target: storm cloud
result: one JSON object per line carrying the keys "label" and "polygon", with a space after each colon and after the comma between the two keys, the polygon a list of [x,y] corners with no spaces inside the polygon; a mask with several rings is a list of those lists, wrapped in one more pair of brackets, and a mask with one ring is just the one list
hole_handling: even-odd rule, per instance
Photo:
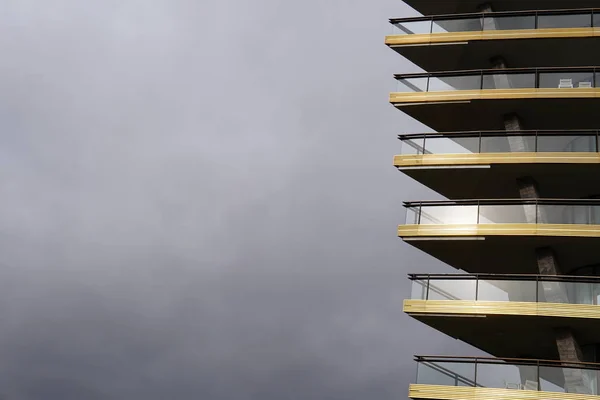
{"label": "storm cloud", "polygon": [[401,201],[438,197],[393,169],[392,156],[400,150],[396,134],[426,130],[386,104],[387,93],[394,88],[392,73],[418,70],[382,44],[390,17],[415,14],[399,1],[308,0],[297,2],[270,0],[0,0],[0,363],[0,398],[21,400],[120,399],[402,399],[416,371],[412,354],[464,354],[464,346],[402,315],[402,300],[410,294],[406,273],[450,271],[435,260],[408,247],[395,237],[395,227],[404,217]]}

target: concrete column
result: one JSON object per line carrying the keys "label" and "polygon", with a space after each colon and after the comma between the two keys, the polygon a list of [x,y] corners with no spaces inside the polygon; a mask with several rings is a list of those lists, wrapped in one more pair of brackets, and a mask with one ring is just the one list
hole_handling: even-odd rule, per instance
{"label": "concrete column", "polygon": [[[564,362],[580,362],[584,359],[581,349],[573,335],[572,331],[567,328],[556,328],[555,333],[560,360]],[[563,372],[565,379],[565,389],[570,393],[589,394],[593,394],[592,387],[592,377],[588,371],[579,369],[563,368]]]}

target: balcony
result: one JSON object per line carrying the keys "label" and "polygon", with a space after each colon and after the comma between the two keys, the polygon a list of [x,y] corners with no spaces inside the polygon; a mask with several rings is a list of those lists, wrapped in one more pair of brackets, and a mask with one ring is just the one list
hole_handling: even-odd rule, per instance
{"label": "balcony", "polygon": [[416,383],[409,387],[409,398],[416,399],[449,400],[466,399],[493,399],[564,400],[598,400],[598,380],[600,365],[592,363],[563,363],[556,361],[529,359],[507,359],[431,356],[415,356],[415,360],[418,364]]}
{"label": "balcony", "polygon": [[600,69],[588,67],[584,68],[547,68],[497,69],[396,75],[398,90],[390,94],[390,102],[405,113],[437,131],[505,130],[504,116],[518,114],[524,126],[533,126],[541,130],[593,129],[600,124],[600,115],[597,111],[597,103],[589,100],[600,98]]}
{"label": "balcony", "polygon": [[519,357],[524,355],[540,358],[558,358],[554,329],[568,327],[574,332],[580,346],[598,343],[597,333],[600,326],[600,278],[590,277],[524,275],[502,275],[480,274],[476,275],[409,275],[412,282],[411,299],[404,302],[404,312],[439,331],[470,344],[490,354],[506,357]]}
{"label": "balcony", "polygon": [[448,198],[456,199],[475,198],[519,198],[517,179],[524,176],[534,177],[538,183],[543,197],[554,198],[581,198],[600,194],[600,182],[597,178],[600,174],[599,132],[595,130],[573,131],[519,131],[463,132],[399,135],[402,145],[401,154],[394,157],[394,165],[402,172]]}
{"label": "balcony", "polygon": [[458,269],[473,273],[518,273],[537,274],[536,248],[551,247],[555,252],[564,274],[576,268],[600,263],[600,255],[597,250],[597,244],[600,237],[600,200],[517,199],[513,200],[472,200],[413,202],[404,203],[406,210],[405,224],[398,227],[398,235],[405,241],[415,247]]}
{"label": "balcony", "polygon": [[[577,9],[598,7],[598,0],[557,0],[547,1],[542,3],[538,0],[493,0],[494,11],[509,11],[534,10],[541,7],[545,10],[558,10],[568,8],[577,8]],[[479,11],[479,7],[483,2],[480,0],[404,0],[405,3],[422,14],[427,15],[434,15],[460,13],[471,13]]]}
{"label": "balcony", "polygon": [[501,56],[513,67],[553,66],[562,67],[577,65],[587,66],[600,64],[600,56],[597,52],[584,50],[595,48],[600,44],[600,9],[571,9],[565,10],[473,13],[469,14],[439,15],[426,17],[390,19],[394,31],[384,40],[387,45],[425,70],[432,71],[480,68],[489,68],[491,59]]}

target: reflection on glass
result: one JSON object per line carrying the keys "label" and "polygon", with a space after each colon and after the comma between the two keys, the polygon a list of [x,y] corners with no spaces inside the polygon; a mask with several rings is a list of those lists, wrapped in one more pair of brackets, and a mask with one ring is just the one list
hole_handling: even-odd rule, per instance
{"label": "reflection on glass", "polygon": [[428,91],[432,92],[437,91],[473,90],[477,90],[481,89],[481,75],[469,75],[467,76],[458,76],[436,77],[430,78]]}
{"label": "reflection on glass", "polygon": [[406,155],[415,155],[424,154],[424,138],[414,139],[406,140],[402,141],[401,154]]}
{"label": "reflection on glass", "polygon": [[433,22],[432,32],[435,33],[460,32],[473,31],[482,31],[482,22],[481,18],[469,18],[467,19],[460,19],[438,20]]}
{"label": "reflection on glass", "polygon": [[443,362],[439,363],[427,362],[421,362],[418,364],[417,379],[417,383],[422,384],[452,386],[475,386],[475,368],[474,364],[468,363],[461,363]]}
{"label": "reflection on glass", "polygon": [[411,294],[411,299],[418,300],[423,300],[427,299],[427,290],[428,280],[424,279],[424,280],[417,279],[412,281]]}
{"label": "reflection on glass", "polygon": [[432,22],[430,21],[413,21],[409,22],[400,22],[393,24],[394,28],[394,34],[428,34],[431,32],[431,28]]}
{"label": "reflection on glass", "polygon": [[524,365],[520,366],[505,364],[477,364],[477,384],[485,387],[518,390],[538,390],[537,385],[538,380],[537,371],[537,366],[532,366]]}
{"label": "reflection on glass", "polygon": [[597,152],[596,143],[596,135],[584,135],[580,136],[572,135],[565,136],[557,135],[543,135],[537,137],[537,152]]}
{"label": "reflection on glass", "polygon": [[530,214],[535,215],[536,204],[520,204],[518,205],[481,205],[479,208],[479,223],[484,224],[489,224],[522,223],[531,223],[528,217]]}
{"label": "reflection on glass", "polygon": [[476,280],[470,279],[452,279],[448,280],[438,279],[430,279],[429,284],[428,300],[476,300],[476,296],[477,284]]}
{"label": "reflection on glass", "polygon": [[600,206],[594,205],[554,205],[542,204],[537,208],[539,209],[538,214],[541,223],[554,224],[576,224],[591,225],[600,223]]}
{"label": "reflection on glass", "polygon": [[423,207],[421,213],[420,224],[477,224],[478,208],[475,204],[474,206],[439,206]]}
{"label": "reflection on glass", "polygon": [[598,371],[589,369],[571,368],[559,368],[540,366],[540,382],[542,391],[568,393],[574,393],[594,395],[598,395],[597,378]]}
{"label": "reflection on glass", "polygon": [[539,78],[539,88],[558,88],[562,89],[579,88],[590,88],[594,87],[594,72],[573,72],[566,71],[562,72],[556,72],[540,73]]}
{"label": "reflection on glass", "polygon": [[469,136],[467,137],[443,137],[429,138],[426,140],[425,151],[426,154],[465,154],[478,153],[479,149],[479,136]]}
{"label": "reflection on glass", "polygon": [[535,29],[535,16],[504,16],[496,17],[486,16],[484,19],[484,30],[507,30],[530,29]]}
{"label": "reflection on glass", "polygon": [[405,223],[408,225],[412,225],[419,224],[420,208],[421,207],[416,206],[414,207],[407,207],[406,210],[406,214]]}
{"label": "reflection on glass", "polygon": [[535,73],[497,73],[499,74],[484,75],[483,82],[483,89],[506,89],[529,88],[536,88],[536,78]]}
{"label": "reflection on glass", "polygon": [[520,152],[535,152],[535,136],[505,135],[503,136],[483,136],[481,140],[481,153],[497,153]]}
{"label": "reflection on glass", "polygon": [[422,77],[420,78],[404,78],[398,79],[398,92],[427,92],[428,77]]}
{"label": "reflection on glass", "polygon": [[589,12],[588,14],[545,15],[538,15],[538,29],[557,28],[573,28],[592,27],[592,16]]}
{"label": "reflection on glass", "polygon": [[536,302],[537,281],[499,280],[479,280],[477,295],[477,301],[490,301],[505,302],[509,301],[518,302]]}

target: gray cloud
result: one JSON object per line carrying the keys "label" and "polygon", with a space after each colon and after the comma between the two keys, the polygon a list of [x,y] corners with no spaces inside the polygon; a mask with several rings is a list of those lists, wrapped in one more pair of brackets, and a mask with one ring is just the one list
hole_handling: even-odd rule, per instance
{"label": "gray cloud", "polygon": [[259,1],[109,0],[81,2],[73,0],[3,0],[0,18],[0,199],[0,395],[7,399],[346,399],[375,397],[381,400],[403,397],[415,372],[412,353],[457,353],[465,347],[402,315],[401,306],[409,291],[406,273],[446,270],[438,262],[409,248],[394,237],[395,225],[403,219],[401,200],[436,197],[392,168],[390,159],[399,149],[395,134],[425,129],[385,104],[388,91],[393,88],[392,73],[414,68],[383,45],[387,18],[410,13],[399,1]]}

